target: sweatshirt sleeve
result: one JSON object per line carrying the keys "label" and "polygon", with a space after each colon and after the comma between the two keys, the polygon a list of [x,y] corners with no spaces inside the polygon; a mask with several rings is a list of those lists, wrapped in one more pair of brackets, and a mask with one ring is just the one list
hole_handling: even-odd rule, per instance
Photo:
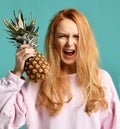
{"label": "sweatshirt sleeve", "polygon": [[0,129],[17,129],[21,127],[25,122],[25,118],[26,108],[24,102],[23,96],[21,90],[22,86],[23,86],[25,81],[21,79],[15,75],[13,73],[9,72],[6,77],[2,78],[0,81]]}
{"label": "sweatshirt sleeve", "polygon": [[108,108],[107,110],[102,112],[101,115],[102,128],[100,129],[119,129],[120,127],[120,102],[119,97],[118,95],[115,87],[111,77],[109,73],[105,71],[104,71],[102,75],[103,76],[102,79],[102,83],[105,87],[106,100],[108,101]]}

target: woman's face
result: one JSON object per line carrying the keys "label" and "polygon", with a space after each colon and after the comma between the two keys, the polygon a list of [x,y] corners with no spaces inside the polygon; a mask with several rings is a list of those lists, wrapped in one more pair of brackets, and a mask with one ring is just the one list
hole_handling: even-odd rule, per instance
{"label": "woman's face", "polygon": [[75,64],[76,62],[76,58],[78,39],[79,39],[78,30],[76,24],[71,20],[66,18],[66,19],[63,20],[59,22],[59,23],[56,29],[55,36],[55,44],[56,48],[61,60],[63,70],[64,70],[68,73],[76,72]]}

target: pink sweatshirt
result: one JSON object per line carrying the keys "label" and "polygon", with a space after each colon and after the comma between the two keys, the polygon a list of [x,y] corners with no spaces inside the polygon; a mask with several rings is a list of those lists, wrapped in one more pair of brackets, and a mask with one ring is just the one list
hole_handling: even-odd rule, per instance
{"label": "pink sweatshirt", "polygon": [[[73,93],[73,97],[71,101],[63,106],[63,108],[59,114],[54,116],[50,116],[47,112],[45,108],[46,107],[41,107],[39,110],[35,108],[36,97],[38,90],[38,85],[39,84],[26,81],[19,78],[15,75],[10,72],[8,73],[6,77],[1,79],[0,82],[0,129],[17,129],[21,127],[22,125],[26,124],[26,128],[29,129],[120,129],[120,104],[118,96],[114,85],[110,76],[106,71],[102,70],[100,75],[102,83],[105,86],[106,98],[108,102],[109,106],[107,110],[103,110],[101,109],[95,113],[94,113],[90,116],[84,111],[85,107],[83,103],[82,94],[80,94],[80,90],[78,88],[77,78],[75,74],[68,75],[70,79]],[[81,106],[79,105],[82,104]]]}

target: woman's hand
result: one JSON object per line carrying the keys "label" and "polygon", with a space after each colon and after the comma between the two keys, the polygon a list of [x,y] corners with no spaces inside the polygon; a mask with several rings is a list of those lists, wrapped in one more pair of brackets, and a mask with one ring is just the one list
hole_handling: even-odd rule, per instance
{"label": "woman's hand", "polygon": [[31,47],[29,46],[31,45],[21,45],[19,49],[17,50],[16,55],[16,61],[14,69],[12,72],[18,76],[21,77],[24,71],[24,65],[26,60],[31,57],[35,56],[35,50]]}

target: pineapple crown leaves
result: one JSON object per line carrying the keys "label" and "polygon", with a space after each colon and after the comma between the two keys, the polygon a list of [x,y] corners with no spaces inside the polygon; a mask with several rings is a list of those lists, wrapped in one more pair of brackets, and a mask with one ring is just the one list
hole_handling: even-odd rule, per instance
{"label": "pineapple crown leaves", "polygon": [[25,44],[29,44],[34,48],[38,47],[37,46],[38,39],[37,39],[39,27],[35,28],[35,25],[36,21],[34,18],[33,20],[31,16],[30,19],[31,17],[30,21],[31,20],[29,24],[26,23],[26,19],[25,19],[21,10],[19,10],[18,13],[18,18],[16,15],[15,11],[13,11],[14,15],[14,19],[12,19],[9,21],[8,19],[4,19],[4,23],[8,29],[9,30],[5,30],[9,33],[10,37],[11,38],[9,38],[14,45],[17,46],[18,49],[20,45]]}

